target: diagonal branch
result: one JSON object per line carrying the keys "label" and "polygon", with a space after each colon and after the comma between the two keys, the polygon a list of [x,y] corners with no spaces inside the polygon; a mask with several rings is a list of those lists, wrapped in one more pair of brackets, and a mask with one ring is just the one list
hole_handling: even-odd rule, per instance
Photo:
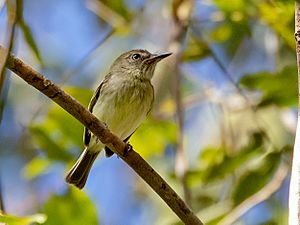
{"label": "diagonal branch", "polygon": [[[56,85],[19,59],[9,55],[7,62],[6,67],[16,74],[29,84],[37,89],[55,102],[95,134],[100,140],[100,141],[111,149],[135,171],[145,182],[149,184],[156,193],[160,196],[185,224],[190,225],[200,225],[204,224],[200,220],[189,208],[177,194],[163,179],[140,155],[133,150],[129,152],[126,158],[123,154],[126,144],[107,129],[105,125],[101,122],[92,114],[80,104],[72,97],[66,93]],[[0,45],[0,53],[5,50]]]}

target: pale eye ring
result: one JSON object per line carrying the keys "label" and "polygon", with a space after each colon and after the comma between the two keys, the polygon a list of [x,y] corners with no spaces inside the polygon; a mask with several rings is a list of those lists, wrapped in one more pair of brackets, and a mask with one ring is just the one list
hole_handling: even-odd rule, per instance
{"label": "pale eye ring", "polygon": [[137,54],[134,54],[131,56],[132,60],[137,60],[141,58],[141,55],[136,53]]}

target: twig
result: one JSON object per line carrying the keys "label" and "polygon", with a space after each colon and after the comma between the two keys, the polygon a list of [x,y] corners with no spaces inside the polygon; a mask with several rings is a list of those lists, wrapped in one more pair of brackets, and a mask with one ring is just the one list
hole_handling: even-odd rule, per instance
{"label": "twig", "polygon": [[2,179],[1,181],[2,176],[0,176],[0,213],[5,213],[5,208],[4,203],[3,194]]}
{"label": "twig", "polygon": [[[2,120],[2,115],[4,107],[5,97],[3,97],[4,93],[3,92],[3,88],[5,80],[5,65],[13,46],[13,42],[17,17],[17,2],[14,0],[9,0],[6,2],[7,6],[8,16],[8,21],[6,31],[6,42],[7,50],[5,51],[0,52],[0,99],[0,124]],[[1,176],[0,179],[0,212],[4,213],[5,209],[3,197],[2,183]],[[2,8],[1,5],[0,8]]]}
{"label": "twig", "polygon": [[5,79],[5,64],[7,60],[9,54],[12,48],[16,22],[17,16],[17,4],[15,0],[9,0],[7,1],[8,15],[8,21],[6,31],[6,46],[7,50],[3,51],[0,55],[0,90],[1,92]]}
{"label": "twig", "polygon": [[[293,154],[293,158],[291,175],[289,191],[289,225],[300,225],[300,99],[298,99],[298,119],[296,134],[294,147]],[[298,72],[298,98],[300,97],[300,3],[296,1],[295,6],[295,28],[296,50],[297,62]]]}
{"label": "twig", "polygon": [[5,213],[5,208],[4,204],[3,193],[2,181],[1,178],[2,178],[0,175],[0,213]]}
{"label": "twig", "polygon": [[[266,200],[280,188],[283,182],[287,176],[289,171],[289,167],[282,162],[281,164],[274,175],[273,179],[259,191],[244,201],[235,208],[217,224],[220,225],[230,225],[232,224],[245,213],[253,207],[258,204]],[[294,222],[293,225],[297,225]]]}
{"label": "twig", "polygon": [[174,70],[173,71],[176,75],[174,84],[175,94],[176,111],[178,128],[177,137],[176,155],[175,168],[175,172],[182,184],[184,194],[184,198],[187,204],[191,205],[191,193],[188,186],[187,181],[188,159],[187,161],[186,152],[184,146],[184,136],[183,132],[184,128],[184,107],[182,97],[181,85],[182,81],[182,75],[179,68],[179,64],[181,57],[181,47],[185,38],[192,9],[193,4],[193,0],[181,0],[177,1],[173,1],[173,12],[174,31],[170,45],[170,49],[175,55],[173,65]]}
{"label": "twig", "polygon": [[79,60],[76,64],[76,65],[71,68],[70,68],[63,73],[61,77],[62,77],[61,84],[62,85],[67,82],[71,75],[75,73],[78,70],[86,63],[89,58],[90,55],[105,42],[114,34],[115,30],[115,29],[112,28],[105,36],[105,37],[100,40]]}
{"label": "twig", "polygon": [[[72,97],[66,93],[56,85],[19,59],[13,56],[9,56],[6,67],[15,73],[29,84],[47,96],[80,122],[97,136],[101,142],[110,148],[136,172],[145,182],[149,184],[156,193],[160,196],[185,224],[190,225],[201,225],[202,223],[198,217],[194,214],[184,202],[176,193],[160,176],[140,155],[133,150],[129,152],[126,156],[123,155],[126,144],[107,129],[105,125],[101,122],[92,114],[80,104]],[[0,45],[0,53],[4,50]]]}

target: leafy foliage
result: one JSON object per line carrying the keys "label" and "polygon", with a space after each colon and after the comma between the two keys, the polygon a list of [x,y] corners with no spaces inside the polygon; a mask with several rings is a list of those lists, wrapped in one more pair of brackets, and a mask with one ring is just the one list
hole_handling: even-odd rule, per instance
{"label": "leafy foliage", "polygon": [[[33,124],[30,126],[30,130],[36,143],[46,154],[49,159],[54,160],[58,160],[67,162],[72,159],[71,149],[75,149],[79,151],[83,145],[82,142],[82,138],[83,126],[76,120],[55,104],[56,105],[52,104],[48,112],[47,118],[41,123],[37,124]],[[73,96],[80,102],[85,105],[87,105],[93,93],[89,90],[75,87],[70,87],[65,89],[69,93]]]}
{"label": "leafy foliage", "polygon": [[209,55],[210,51],[206,43],[201,40],[198,40],[197,38],[190,34],[189,36],[188,34],[188,39],[187,48],[183,51],[182,60],[185,61],[195,61],[199,60],[204,57]]}
{"label": "leafy foliage", "polygon": [[33,35],[31,29],[26,23],[23,17],[23,0],[17,0],[17,23],[21,29],[25,38],[25,40],[41,64],[43,64],[43,63],[39,49],[33,37]]}
{"label": "leafy foliage", "polygon": [[293,35],[289,35],[294,32],[294,2],[292,1],[275,1],[274,3],[262,2],[258,7],[261,14],[261,18],[270,25],[271,28],[282,37],[291,48],[294,48],[294,39]]}
{"label": "leafy foliage", "polygon": [[216,179],[221,179],[229,175],[231,175],[239,169],[246,165],[250,160],[260,155],[262,151],[263,147],[263,134],[259,133],[253,133],[248,145],[239,150],[237,154],[231,155],[226,154],[226,150],[222,149],[218,149],[210,148],[204,149],[200,155],[201,165],[203,165],[203,169],[201,173],[202,181],[205,183],[212,182]]}
{"label": "leafy foliage", "polygon": [[267,106],[271,104],[275,104],[279,106],[296,106],[297,102],[297,75],[296,77],[297,71],[293,65],[292,67],[285,67],[283,70],[273,74],[269,72],[260,72],[256,74],[245,76],[239,82],[245,87],[251,90],[261,90],[263,94],[262,98],[257,107]]}
{"label": "leafy foliage", "polygon": [[237,205],[258,191],[268,183],[278,165],[280,161],[281,153],[275,152],[277,153],[271,153],[266,156],[262,159],[261,159],[259,163],[260,165],[256,167],[251,170],[244,173],[240,178],[237,184],[234,188],[232,192],[233,203]]}
{"label": "leafy foliage", "polygon": [[108,0],[100,0],[112,10],[129,22],[132,17],[132,16],[129,10],[126,5],[126,2],[123,0],[110,1]]}
{"label": "leafy foliage", "polygon": [[0,223],[4,223],[10,225],[29,225],[33,223],[44,224],[47,218],[44,214],[37,214],[29,216],[19,217],[12,215],[4,214],[0,213]]}
{"label": "leafy foliage", "polygon": [[46,203],[44,207],[44,212],[48,217],[47,221],[46,221],[45,225],[68,224],[80,225],[85,224],[97,224],[96,209],[90,199],[81,191],[74,188],[71,188],[66,194],[62,195],[52,195]]}

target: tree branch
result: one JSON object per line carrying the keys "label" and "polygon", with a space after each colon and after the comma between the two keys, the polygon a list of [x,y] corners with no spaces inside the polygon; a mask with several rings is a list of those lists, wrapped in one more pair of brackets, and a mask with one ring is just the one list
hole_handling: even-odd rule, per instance
{"label": "tree branch", "polygon": [[[194,214],[184,202],[176,193],[160,176],[140,155],[133,150],[129,152],[126,158],[123,154],[126,144],[107,129],[103,123],[99,121],[99,120],[72,97],[66,93],[56,85],[19,59],[9,55],[6,65],[6,67],[15,73],[29,84],[37,89],[55,102],[80,122],[98,137],[100,141],[111,149],[135,171],[145,182],[149,184],[156,193],[160,196],[185,224],[192,225],[203,225],[199,218]],[[5,50],[0,45],[0,53]]]}
{"label": "tree branch", "polygon": [[[300,99],[297,100],[299,101],[298,108],[298,120],[296,134],[294,147],[293,154],[293,158],[291,176],[289,192],[289,225],[300,225],[300,123],[299,125],[300,119]],[[298,99],[300,96],[300,4],[296,0],[295,7],[295,28],[296,50],[297,62],[298,72]]]}

